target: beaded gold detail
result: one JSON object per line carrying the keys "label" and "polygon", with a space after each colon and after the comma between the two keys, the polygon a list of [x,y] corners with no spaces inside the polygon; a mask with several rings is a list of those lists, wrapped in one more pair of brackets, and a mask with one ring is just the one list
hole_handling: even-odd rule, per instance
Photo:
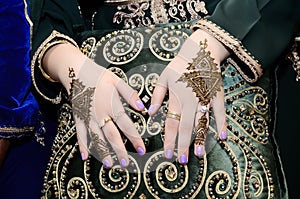
{"label": "beaded gold detail", "polygon": [[184,41],[188,38],[188,34],[184,31],[180,31],[181,28],[186,29],[190,27],[188,24],[184,24],[186,25],[180,26],[177,29],[175,26],[157,31],[154,32],[151,37],[149,41],[149,47],[151,51],[157,58],[162,60],[165,61],[170,61],[173,59],[180,49],[180,48]]}
{"label": "beaded gold detail", "polygon": [[171,22],[176,22],[187,21],[195,19],[200,19],[208,14],[204,1],[194,0],[176,0],[172,1],[166,0],[133,0],[131,1],[124,1],[123,5],[118,6],[118,10],[113,18],[113,22],[119,24],[123,23],[125,28],[133,27],[148,26],[156,24],[165,24]]}
{"label": "beaded gold detail", "polygon": [[[111,197],[128,199],[133,198],[206,198],[210,199],[219,198],[233,199],[242,198],[258,198],[277,199],[280,194],[280,183],[274,166],[274,150],[269,139],[269,126],[271,121],[269,116],[268,93],[261,87],[251,85],[244,80],[233,65],[227,61],[221,66],[224,86],[227,123],[227,139],[223,141],[215,138],[216,126],[214,116],[210,115],[210,125],[207,133],[206,144],[214,144],[211,151],[200,158],[193,155],[194,148],[192,144],[189,153],[189,164],[183,166],[177,162],[177,153],[174,151],[174,160],[165,159],[163,147],[164,123],[168,108],[167,97],[157,113],[152,118],[137,112],[127,105],[125,108],[126,112],[134,122],[145,143],[147,154],[140,156],[135,153],[130,144],[125,143],[129,153],[129,168],[122,169],[115,164],[112,170],[104,168],[101,162],[90,156],[87,161],[82,162],[78,146],[71,106],[65,103],[60,110],[59,119],[58,133],[54,141],[52,154],[46,172],[42,194],[42,199],[63,198],[70,198],[71,195],[78,198],[93,198],[98,199]],[[154,63],[156,56],[151,55],[148,63],[143,50],[134,60],[119,68],[115,66],[109,69],[135,87],[142,99],[149,99],[157,82],[157,78],[168,62],[164,62],[160,59]],[[154,30],[148,33],[143,32],[146,44]],[[114,162],[118,163],[116,156],[112,155]]]}
{"label": "beaded gold detail", "polygon": [[61,44],[65,44],[69,43],[68,41],[64,40],[58,40],[56,41],[55,41],[47,43],[41,51],[39,55],[38,56],[38,68],[39,68],[41,72],[44,77],[45,78],[51,82],[59,82],[55,80],[50,77],[44,70],[42,66],[42,61],[45,54],[50,48],[56,45]]}
{"label": "beaded gold detail", "polygon": [[19,133],[30,132],[34,130],[36,128],[32,126],[27,126],[25,127],[0,127],[0,132],[9,133]]}
{"label": "beaded gold detail", "polygon": [[37,77],[36,76],[35,69],[38,68],[42,68],[42,66],[40,66],[42,57],[39,55],[43,52],[46,52],[46,49],[45,49],[49,43],[56,41],[66,41],[75,46],[78,47],[75,41],[69,37],[54,30],[49,36],[48,38],[44,40],[44,41],[39,47],[34,54],[31,63],[31,75],[33,84],[38,94],[39,94],[45,99],[49,101],[54,104],[59,104],[61,101],[61,92],[59,92],[55,98],[51,98],[49,97],[41,91],[37,83],[36,79]]}
{"label": "beaded gold detail", "polygon": [[237,38],[235,38],[229,33],[214,23],[206,19],[200,19],[197,23],[192,26],[192,29],[200,28],[213,36],[234,52],[237,57],[247,65],[253,74],[254,78],[251,78],[244,73],[238,65],[236,65],[237,69],[245,79],[246,80],[251,83],[256,82],[263,72],[261,66],[257,60],[251,55]]}
{"label": "beaded gold detail", "polygon": [[296,81],[300,81],[300,58],[299,54],[300,48],[298,44],[299,42],[300,44],[300,37],[296,37],[294,43],[293,47],[292,45],[292,50],[290,54],[289,53],[288,58],[291,62],[292,60],[292,64],[294,71],[295,69],[296,75]]}

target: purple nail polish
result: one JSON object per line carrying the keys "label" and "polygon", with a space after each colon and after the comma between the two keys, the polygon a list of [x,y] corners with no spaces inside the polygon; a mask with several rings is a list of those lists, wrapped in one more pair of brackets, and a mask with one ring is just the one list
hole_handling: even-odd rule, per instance
{"label": "purple nail polish", "polygon": [[85,160],[85,154],[83,153],[81,153],[81,156],[82,160]]}
{"label": "purple nail polish", "polygon": [[199,156],[203,155],[204,151],[204,146],[202,145],[198,146],[197,145],[196,151],[196,155]]}
{"label": "purple nail polish", "polygon": [[127,163],[125,159],[121,159],[120,163],[121,165],[121,167],[125,168],[127,165]]}
{"label": "purple nail polish", "polygon": [[185,155],[181,155],[179,161],[179,163],[184,164],[188,163],[187,162],[187,156]]}
{"label": "purple nail polish", "polygon": [[149,110],[148,108],[148,113],[151,115],[153,111],[154,107],[154,105],[150,105]]}
{"label": "purple nail polish", "polygon": [[137,100],[139,101],[136,101],[136,104],[139,109],[145,109],[145,107],[142,101],[141,100]]}
{"label": "purple nail polish", "polygon": [[225,140],[227,137],[227,133],[223,131],[222,131],[220,135],[220,139],[223,140]]}
{"label": "purple nail polish", "polygon": [[171,149],[167,149],[165,155],[167,159],[171,159],[173,156],[173,151]]}
{"label": "purple nail polish", "polygon": [[106,158],[103,162],[104,167],[106,168],[110,168],[111,167],[110,160],[109,162]]}
{"label": "purple nail polish", "polygon": [[138,147],[137,150],[138,154],[140,155],[144,155],[145,153],[144,149],[142,147]]}

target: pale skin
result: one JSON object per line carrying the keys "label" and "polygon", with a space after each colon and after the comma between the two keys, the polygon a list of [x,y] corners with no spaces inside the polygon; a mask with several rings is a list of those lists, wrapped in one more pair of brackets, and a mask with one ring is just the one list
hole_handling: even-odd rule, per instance
{"label": "pale skin", "polygon": [[[77,48],[70,44],[58,44],[47,51],[43,59],[42,64],[44,69],[51,78],[58,81],[69,91],[72,78],[69,77],[69,68],[72,67],[76,76],[78,74],[82,65],[86,59],[86,56]],[[195,124],[192,122],[177,121],[170,119],[166,119],[165,144],[165,152],[170,150],[173,152],[175,144],[174,137],[179,136],[178,151],[179,157],[185,156],[188,157],[188,150],[191,139],[192,129]],[[116,124],[112,122],[108,122],[102,129],[103,133],[113,148],[122,166],[127,167],[129,161],[127,152],[120,135],[116,127],[123,124]],[[207,50],[211,51],[211,56],[215,59],[215,63],[219,66],[221,61],[225,59],[229,55],[229,51],[218,41],[213,37],[201,30],[197,30],[189,37],[196,42],[200,42],[200,39],[206,38],[208,42],[208,46]],[[221,132],[226,132],[224,100],[223,88],[213,99],[210,104],[212,106],[217,124],[217,130],[220,136]],[[136,129],[132,129],[133,123],[123,125],[124,133],[139,153],[139,154],[143,155],[146,151],[143,141]],[[158,109],[168,89],[168,87],[157,86],[154,91],[151,103],[155,105],[155,107],[150,109],[149,115],[154,114]],[[101,78],[101,87],[110,87],[114,88],[120,80],[118,77],[109,72]],[[173,68],[180,73],[184,72],[187,65],[187,62],[179,57],[175,57],[168,66]],[[184,117],[185,110],[180,108],[181,104],[171,92],[170,94],[169,109],[180,114]],[[136,102],[142,102],[135,91],[133,94],[125,100],[137,111],[143,111],[145,108]],[[89,154],[87,148],[83,142],[79,140],[79,147],[82,155],[82,159],[86,160]],[[76,124],[77,131],[85,131],[89,127],[85,127],[83,123]],[[103,161],[109,162],[106,167],[111,167],[114,163],[110,156],[103,159]],[[105,95],[100,89],[96,89],[95,95],[98,96]],[[101,101],[110,106],[111,102],[109,99],[105,102]],[[195,155],[200,156],[204,153],[199,154],[195,148]],[[105,113],[101,114],[101,119],[106,118]],[[189,160],[183,161],[178,161],[185,165]],[[95,104],[97,104],[99,98],[96,98]],[[122,97],[122,90],[118,92]],[[197,113],[196,119],[201,116]],[[131,132],[126,132],[129,128]]]}
{"label": "pale skin", "polygon": [[[193,127],[197,125],[193,121],[196,123],[203,113],[199,113],[195,114],[197,108],[197,102],[193,94],[186,98],[188,101],[184,102],[184,95],[182,98],[179,94],[189,95],[189,93],[181,91],[177,88],[172,89],[169,85],[174,85],[173,81],[178,79],[172,79],[175,74],[171,74],[166,78],[165,83],[159,84],[156,87],[153,94],[149,114],[152,115],[158,110],[165,96],[166,92],[169,92],[169,111],[177,113],[182,116],[179,121],[171,118],[166,118],[165,140],[164,144],[165,154],[168,157],[174,150],[176,137],[178,136],[178,161],[183,164],[188,163],[189,149],[191,141]],[[206,39],[207,41],[207,46],[206,50],[211,52],[211,56],[218,67],[220,67],[220,63],[227,57],[229,56],[229,52],[222,43],[221,43],[212,36],[201,30],[197,30],[189,37],[197,44]],[[217,126],[218,135],[220,139],[226,139],[226,125],[225,118],[224,95],[224,90],[223,87],[221,89],[211,101],[209,105],[213,108]],[[184,73],[188,64],[187,60],[177,55],[169,64],[167,68],[180,74]],[[194,155],[201,156],[205,154],[204,146],[200,145],[195,145]],[[181,89],[190,89],[183,86]],[[189,56],[188,51],[185,55]],[[208,128],[209,119],[208,120],[207,125]],[[194,51],[189,54],[194,54]],[[208,114],[206,114],[208,119]],[[196,106],[193,106],[194,103]]]}

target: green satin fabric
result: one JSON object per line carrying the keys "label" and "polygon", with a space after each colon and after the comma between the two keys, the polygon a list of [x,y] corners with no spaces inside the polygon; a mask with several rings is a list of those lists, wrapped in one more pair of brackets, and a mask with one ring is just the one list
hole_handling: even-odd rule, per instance
{"label": "green satin fabric", "polygon": [[[71,107],[67,103],[63,105],[60,111],[58,134],[54,142],[52,154],[45,177],[45,185],[43,189],[43,198],[57,198],[63,196],[74,198],[193,198],[255,198],[260,199],[271,198],[280,199],[287,198],[285,183],[282,177],[281,165],[278,160],[277,148],[274,144],[272,128],[273,118],[270,105],[271,90],[268,73],[255,85],[248,84],[237,72],[232,61],[228,59],[222,65],[222,74],[225,93],[226,113],[228,125],[228,137],[226,141],[220,141],[216,137],[214,118],[211,112],[209,133],[206,147],[208,154],[201,158],[193,156],[193,143],[190,148],[189,163],[185,166],[180,166],[175,159],[168,161],[163,157],[163,149],[164,121],[167,109],[167,100],[153,119],[133,110],[125,104],[127,114],[131,116],[144,140],[147,152],[146,156],[140,156],[135,153],[129,142],[124,138],[130,157],[130,166],[126,169],[120,169],[115,158],[116,165],[110,170],[103,169],[102,165],[95,157],[91,157],[85,162],[81,161]],[[155,80],[177,51],[187,35],[191,33],[188,25],[169,24],[168,26],[163,26],[150,29],[144,28],[110,33],[105,36],[99,32],[91,32],[81,47],[86,54],[100,64],[105,66],[125,80],[128,84],[138,91],[147,107],[150,103],[149,99],[155,85]],[[118,48],[123,48],[128,45],[124,54],[117,56]],[[119,35],[128,35],[125,39]],[[158,44],[174,44],[168,46]]]}

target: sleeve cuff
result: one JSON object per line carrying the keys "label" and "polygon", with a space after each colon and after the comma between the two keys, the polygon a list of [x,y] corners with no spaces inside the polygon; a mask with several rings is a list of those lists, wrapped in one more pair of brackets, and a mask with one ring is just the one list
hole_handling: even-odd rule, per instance
{"label": "sleeve cuff", "polygon": [[0,138],[13,139],[24,137],[29,135],[33,135],[35,128],[34,126],[27,126],[25,127],[0,127]]}
{"label": "sleeve cuff", "polygon": [[[44,55],[47,51],[49,49],[54,46],[58,44],[65,43],[69,43],[77,47],[78,47],[77,43],[71,38],[59,32],[54,30],[44,41],[38,48],[34,54],[31,63],[31,75],[33,83],[34,86],[37,92],[38,93],[45,99],[50,102],[54,104],[58,104],[61,102],[62,90],[62,85],[58,82],[52,79],[43,69],[42,64],[42,60]],[[49,92],[49,91],[53,91],[54,92]]]}
{"label": "sleeve cuff", "polygon": [[[234,64],[236,68],[241,74],[245,80],[251,83],[256,82],[258,79],[263,73],[263,71],[260,64],[242,44],[242,42],[220,27],[216,24],[206,19],[201,19],[195,23],[191,28],[194,30],[198,28],[204,31],[205,31],[213,36],[231,50],[239,60],[238,59],[239,64]],[[234,58],[231,58],[231,62],[234,62]],[[242,63],[243,67],[240,63]]]}

